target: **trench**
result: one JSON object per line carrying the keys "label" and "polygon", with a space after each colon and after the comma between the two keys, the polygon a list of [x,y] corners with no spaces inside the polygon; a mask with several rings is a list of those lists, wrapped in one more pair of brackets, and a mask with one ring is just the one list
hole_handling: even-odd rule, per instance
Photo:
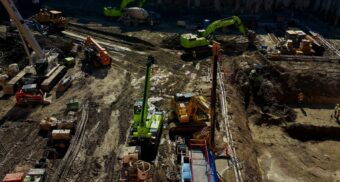
{"label": "trench", "polygon": [[308,141],[324,141],[329,140],[340,141],[340,124],[339,127],[335,126],[320,126],[304,124],[293,124],[284,128],[285,132],[287,132],[289,136],[295,139],[299,140],[303,142]]}

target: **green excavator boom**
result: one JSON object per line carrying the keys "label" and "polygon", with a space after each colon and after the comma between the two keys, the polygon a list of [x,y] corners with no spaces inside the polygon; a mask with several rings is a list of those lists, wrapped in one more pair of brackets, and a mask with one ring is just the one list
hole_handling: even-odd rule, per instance
{"label": "green excavator boom", "polygon": [[247,29],[242,22],[240,18],[236,16],[231,17],[215,21],[210,24],[209,25],[206,29],[198,31],[198,34],[192,34],[190,33],[186,34],[182,34],[180,38],[180,42],[181,46],[188,49],[193,48],[205,46],[208,46],[210,43],[209,38],[213,32],[218,29],[223,27],[227,27],[233,25],[235,25],[243,35],[248,35],[248,31]]}
{"label": "green excavator boom", "polygon": [[[130,4],[131,4],[137,0],[121,0],[120,5],[117,7],[104,7],[104,14],[105,16],[114,17],[120,17],[122,14],[124,9]],[[138,3],[138,7],[143,7],[146,2],[146,0],[139,0]]]}
{"label": "green excavator boom", "polygon": [[160,134],[163,122],[164,115],[162,111],[154,110],[148,106],[148,101],[150,89],[151,69],[155,61],[154,57],[150,56],[149,55],[148,59],[145,77],[145,81],[144,88],[143,98],[136,101],[134,105],[134,111],[133,124],[131,128],[130,135],[131,141],[128,143],[133,143],[141,139],[151,139],[151,143],[156,143]]}

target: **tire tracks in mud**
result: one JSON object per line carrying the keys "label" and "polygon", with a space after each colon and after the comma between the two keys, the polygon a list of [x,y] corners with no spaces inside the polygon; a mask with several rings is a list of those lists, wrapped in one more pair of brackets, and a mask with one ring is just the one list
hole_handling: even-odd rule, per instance
{"label": "tire tracks in mud", "polygon": [[14,144],[9,147],[2,143],[2,147],[4,147],[3,151],[6,152],[1,158],[0,167],[0,177],[4,176],[6,172],[13,171],[15,167],[15,166],[20,164],[31,163],[35,161],[36,160],[31,158],[35,154],[39,152],[39,147],[42,141],[38,136],[39,127],[38,126],[37,128],[35,124],[30,124],[26,130],[21,132],[22,136],[22,137],[18,139]]}
{"label": "tire tracks in mud", "polygon": [[65,179],[69,172],[73,163],[77,157],[81,146],[84,140],[85,134],[86,125],[88,120],[88,107],[89,103],[87,102],[83,105],[81,119],[77,126],[75,135],[72,138],[71,144],[67,152],[59,165],[57,169],[54,173],[52,177],[52,182],[57,182],[61,180]]}

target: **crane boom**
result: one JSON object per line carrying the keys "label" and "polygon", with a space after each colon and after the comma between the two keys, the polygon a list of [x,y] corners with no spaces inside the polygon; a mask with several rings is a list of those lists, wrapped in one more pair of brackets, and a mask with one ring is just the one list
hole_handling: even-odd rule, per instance
{"label": "crane boom", "polygon": [[150,56],[148,57],[147,68],[145,78],[144,92],[143,95],[143,103],[142,107],[141,118],[140,127],[145,127],[146,119],[147,119],[148,107],[148,99],[150,87],[151,69],[152,64],[155,62],[154,57]]}
{"label": "crane boom", "polygon": [[30,60],[30,64],[32,64],[32,56],[30,52],[29,54],[28,48],[31,48],[35,53],[37,57],[41,59],[45,57],[44,52],[30,31],[28,27],[25,23],[24,20],[19,12],[16,7],[12,0],[0,0],[2,4],[3,4],[11,19],[13,19],[18,29],[26,51]]}

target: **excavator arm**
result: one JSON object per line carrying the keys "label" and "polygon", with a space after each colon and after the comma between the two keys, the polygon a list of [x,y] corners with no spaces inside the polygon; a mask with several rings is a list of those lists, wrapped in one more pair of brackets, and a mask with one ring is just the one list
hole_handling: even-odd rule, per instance
{"label": "excavator arm", "polygon": [[111,58],[105,48],[104,49],[101,45],[100,46],[96,40],[89,36],[88,36],[85,41],[85,44],[91,46],[96,47],[94,48],[98,51],[99,55],[100,63],[105,66],[110,65],[111,61]]}
{"label": "excavator arm", "polygon": [[121,0],[121,2],[119,6],[117,7],[104,7],[104,14],[105,16],[114,17],[120,17],[122,14],[123,9],[127,7],[130,3],[134,2],[136,0]]}
{"label": "excavator arm", "polygon": [[212,33],[218,29],[223,27],[227,27],[233,25],[235,25],[243,35],[248,37],[249,41],[252,45],[255,39],[255,32],[251,31],[250,31],[245,27],[240,18],[236,16],[232,16],[232,17],[215,21],[210,24],[206,29],[198,31],[198,34],[192,34],[190,33],[186,34],[182,34],[180,37],[180,42],[181,46],[187,49],[189,49],[207,46],[211,43],[210,42],[208,38]]}
{"label": "excavator arm", "polygon": [[127,4],[129,4],[135,1],[136,0],[122,0],[120,6],[119,5],[119,10],[121,10],[121,11],[129,5]]}
{"label": "excavator arm", "polygon": [[215,21],[208,26],[205,30],[201,32],[201,36],[204,37],[206,37],[212,34],[215,30],[223,27],[227,27],[233,25],[234,25],[239,28],[239,30],[242,34],[246,35],[247,34],[247,30],[246,28],[239,17],[235,16],[233,16],[231,17]]}
{"label": "excavator arm", "polygon": [[210,117],[210,107],[208,101],[202,96],[193,96],[190,101],[189,105],[189,109],[188,112],[193,121],[196,122],[209,121]]}
{"label": "excavator arm", "polygon": [[[107,16],[114,17],[118,17],[122,16],[123,10],[130,4],[136,1],[137,0],[121,0],[121,2],[119,6],[117,7],[104,7],[104,15]],[[145,5],[146,1],[147,0],[139,0],[137,6],[141,8],[142,7]]]}

